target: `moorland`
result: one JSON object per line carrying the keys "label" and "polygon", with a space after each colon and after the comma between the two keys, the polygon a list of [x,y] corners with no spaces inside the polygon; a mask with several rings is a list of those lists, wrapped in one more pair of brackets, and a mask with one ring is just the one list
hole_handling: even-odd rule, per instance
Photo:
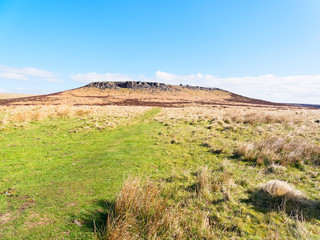
{"label": "moorland", "polygon": [[218,89],[193,89],[182,86],[171,86],[171,90],[163,90],[156,88],[106,88],[86,87],[50,95],[0,100],[0,239],[320,239],[319,167],[320,163],[320,111],[312,108],[284,105],[248,98]]}

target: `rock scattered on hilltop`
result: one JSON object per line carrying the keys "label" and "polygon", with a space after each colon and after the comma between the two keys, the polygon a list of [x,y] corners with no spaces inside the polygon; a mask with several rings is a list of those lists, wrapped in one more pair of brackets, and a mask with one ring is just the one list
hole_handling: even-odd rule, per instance
{"label": "rock scattered on hilltop", "polygon": [[[147,90],[150,89],[151,90],[155,89],[165,91],[172,91],[172,89],[171,85],[168,85],[163,83],[151,82],[131,81],[126,81],[122,82],[93,82],[87,85],[86,87],[92,87],[102,89],[119,89],[123,88],[130,89],[143,89]],[[180,84],[180,88],[181,87],[193,90],[203,90],[208,91],[217,90],[221,90],[223,89],[215,88],[204,87],[194,86],[184,85]]]}
{"label": "rock scattered on hilltop", "polygon": [[130,81],[126,81],[124,82],[93,82],[87,85],[87,87],[93,87],[101,89],[119,89],[123,88],[132,89],[157,89],[165,91],[170,91],[172,90],[170,86],[167,85],[162,83],[150,82],[143,82],[137,81],[139,82]]}

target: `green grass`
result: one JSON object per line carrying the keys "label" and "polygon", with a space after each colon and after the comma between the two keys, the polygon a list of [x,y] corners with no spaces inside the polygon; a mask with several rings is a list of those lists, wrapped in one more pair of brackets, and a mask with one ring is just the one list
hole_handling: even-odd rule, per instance
{"label": "green grass", "polygon": [[[80,228],[73,223],[74,219],[82,220],[84,216],[96,211],[100,206],[96,204],[100,200],[113,199],[123,180],[124,176],[143,173],[150,174],[158,170],[159,160],[153,156],[157,146],[153,136],[154,131],[161,127],[159,123],[150,120],[160,109],[155,109],[136,119],[133,124],[116,129],[101,131],[91,129],[76,133],[69,133],[69,130],[79,125],[79,119],[57,119],[52,121],[34,122],[29,125],[27,130],[23,128],[12,128],[1,133],[0,151],[0,161],[1,165],[0,176],[0,186],[1,192],[11,189],[12,195],[0,194],[0,213],[10,212],[13,219],[7,224],[1,226],[1,238],[22,239],[37,239],[65,237],[86,239],[92,235],[92,230],[85,227]],[[44,222],[32,228],[25,223],[34,222]]]}
{"label": "green grass", "polygon": [[[90,239],[96,237],[94,225],[103,233],[103,226],[124,180],[128,176],[140,176],[165,185],[163,194],[168,197],[168,203],[174,206],[182,202],[185,207],[183,211],[190,238],[200,238],[200,230],[196,220],[192,224],[192,219],[208,213],[210,228],[218,238],[268,239],[273,237],[281,239],[310,238],[316,239],[320,232],[319,210],[303,212],[305,219],[303,223],[309,234],[300,233],[299,223],[292,212],[282,211],[267,203],[259,204],[258,185],[272,179],[285,180],[305,192],[310,200],[319,201],[319,166],[304,165],[303,167],[288,166],[286,172],[265,174],[266,166],[260,166],[235,157],[233,153],[238,142],[263,138],[265,133],[258,133],[258,127],[268,133],[271,128],[274,133],[288,133],[295,129],[284,124],[271,125],[267,124],[248,125],[240,124],[234,128],[226,128],[226,124],[211,124],[206,118],[195,122],[168,120],[166,124],[153,120],[154,116],[162,110],[155,108],[132,120],[127,120],[127,125],[112,129],[98,130],[92,127],[95,121],[84,118],[63,118],[32,122],[24,127],[16,127],[12,124],[0,133],[0,194],[0,223],[0,239]],[[204,197],[197,195],[198,173],[203,166],[208,166],[210,183],[218,185]],[[225,201],[224,187],[229,188],[232,201]],[[72,222],[75,220],[82,222],[81,228]],[[85,128],[90,121],[91,128]],[[74,128],[80,131],[73,132]]]}

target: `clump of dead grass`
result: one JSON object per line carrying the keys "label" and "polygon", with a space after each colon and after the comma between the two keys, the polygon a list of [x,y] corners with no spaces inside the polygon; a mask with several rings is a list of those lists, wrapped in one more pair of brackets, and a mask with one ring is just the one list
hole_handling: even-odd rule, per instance
{"label": "clump of dead grass", "polygon": [[86,109],[77,109],[79,110],[75,110],[74,115],[79,116],[84,116],[88,115],[92,113],[92,110]]}
{"label": "clump of dead grass", "polygon": [[222,195],[225,201],[231,201],[232,199],[231,191],[232,179],[232,173],[225,169],[226,168],[226,164],[224,161],[221,165],[221,169],[223,168],[224,170],[220,172],[221,171],[214,171],[210,170],[207,166],[203,167],[198,171],[197,176],[197,189],[198,196],[203,197],[209,198],[210,193],[213,192],[220,192]]}
{"label": "clump of dead grass", "polygon": [[210,174],[209,170],[207,166],[205,166],[198,172],[197,177],[198,185],[197,183],[198,188],[198,192],[202,194],[209,194],[210,191],[212,187],[210,180]]}
{"label": "clump of dead grass", "polygon": [[[124,183],[122,188],[116,199],[114,208],[109,215],[107,222],[105,236],[108,239],[182,239],[193,239],[199,237],[202,239],[214,239],[214,232],[209,222],[208,212],[204,211],[190,212],[190,199],[184,199],[180,202],[175,202],[172,204],[171,194],[168,195],[159,184],[149,180],[143,181],[139,178],[128,178]],[[201,172],[199,179],[202,188],[207,189],[208,181],[208,168],[204,167]]]}
{"label": "clump of dead grass", "polygon": [[289,200],[293,200],[294,202],[305,203],[306,199],[305,194],[298,190],[297,190],[292,186],[287,183],[288,182],[277,180],[269,180],[262,188],[263,190],[271,196],[274,197],[284,197]]}
{"label": "clump of dead grass", "polygon": [[73,114],[69,108],[64,108],[60,109],[57,109],[56,112],[56,116],[60,118],[69,117],[67,116],[72,116]]}
{"label": "clump of dead grass", "polygon": [[108,239],[139,239],[143,238],[150,239],[159,239],[159,236],[170,237],[171,228],[175,225],[176,218],[168,208],[166,199],[161,196],[161,188],[154,183],[148,181],[143,184],[139,178],[129,178],[124,184],[116,200],[114,211],[108,218],[106,235]]}

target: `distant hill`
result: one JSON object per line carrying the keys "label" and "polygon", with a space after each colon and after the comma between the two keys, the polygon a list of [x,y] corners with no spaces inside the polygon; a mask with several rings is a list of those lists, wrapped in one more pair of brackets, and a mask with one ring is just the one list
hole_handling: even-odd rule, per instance
{"label": "distant hill", "polygon": [[288,105],[298,106],[307,107],[316,108],[320,108],[320,105],[318,104],[302,104],[292,103]]}
{"label": "distant hill", "polygon": [[69,105],[120,105],[171,107],[177,107],[199,105],[226,106],[240,106],[263,107],[283,107],[287,108],[291,105],[276,103],[245,97],[222,89],[184,85],[170,85],[162,83],[152,82],[144,82],[127,81],[123,82],[93,82],[83,87],[58,93],[13,99],[8,99],[0,100],[0,105],[41,105],[45,104],[50,105],[58,105],[62,104]]}

